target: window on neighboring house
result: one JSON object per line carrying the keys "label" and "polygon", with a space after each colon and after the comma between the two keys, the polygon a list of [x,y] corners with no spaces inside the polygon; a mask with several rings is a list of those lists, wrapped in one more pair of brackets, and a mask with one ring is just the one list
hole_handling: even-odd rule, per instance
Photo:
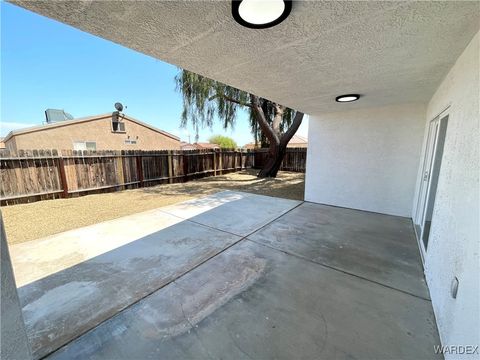
{"label": "window on neighboring house", "polygon": [[127,145],[135,145],[137,144],[137,140],[125,139],[124,143]]}
{"label": "window on neighboring house", "polygon": [[112,119],[112,131],[115,132],[124,133],[125,131],[125,123],[114,119],[113,121]]}
{"label": "window on neighboring house", "polygon": [[76,150],[91,150],[95,151],[96,149],[96,142],[92,141],[76,141],[74,142],[73,143],[73,149]]}

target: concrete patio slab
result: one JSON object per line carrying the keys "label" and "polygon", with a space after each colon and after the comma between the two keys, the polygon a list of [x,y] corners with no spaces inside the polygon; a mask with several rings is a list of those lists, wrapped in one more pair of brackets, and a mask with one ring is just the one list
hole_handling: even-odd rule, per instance
{"label": "concrete patio slab", "polygon": [[144,359],[148,358],[177,359],[209,359],[216,358],[239,359],[331,359],[335,358],[354,359],[387,358],[394,359],[434,359],[433,346],[439,344],[432,308],[429,301],[317,264],[247,240],[243,240],[192,271],[125,310],[51,355],[49,359]]}
{"label": "concrete patio slab", "polygon": [[116,219],[64,232],[50,236],[22,243],[10,245],[9,248],[11,253],[17,286],[20,287],[92,258],[169,227],[182,221],[177,217],[166,214],[158,209],[156,209]]}
{"label": "concrete patio slab", "polygon": [[12,258],[27,330],[35,358],[40,358],[111,317],[120,311],[182,275],[242,238],[236,234],[249,234],[298,205],[300,202],[250,194],[225,191],[205,198],[187,202],[166,208],[152,210],[12,246]]}
{"label": "concrete patio slab", "polygon": [[[102,322],[128,306],[170,282],[240,239],[239,237],[190,222],[182,221],[85,261],[30,283],[18,289],[28,335],[30,340],[34,357],[40,358]],[[95,237],[96,241],[109,241],[111,236],[104,239]],[[86,241],[86,246],[90,246],[90,241]],[[109,226],[116,225],[113,220]]]}
{"label": "concrete patio slab", "polygon": [[246,236],[302,203],[301,201],[277,198],[252,194],[248,193],[231,191],[223,191],[204,198],[192,200],[162,208],[162,211],[175,216],[241,236]]}
{"label": "concrete patio slab", "polygon": [[429,299],[428,289],[425,282],[418,247],[413,232],[411,220],[406,218],[309,203],[305,203],[249,237],[252,240],[300,256],[318,263],[338,269],[423,298]]}
{"label": "concrete patio slab", "polygon": [[[25,284],[18,289],[27,329],[35,357],[112,359],[149,358],[350,358],[433,358],[433,345],[439,344],[431,304],[422,292],[423,276],[412,229],[406,219],[238,192],[227,191],[203,198],[118,219],[32,242],[14,250],[19,274]],[[29,265],[34,269],[28,274]]]}

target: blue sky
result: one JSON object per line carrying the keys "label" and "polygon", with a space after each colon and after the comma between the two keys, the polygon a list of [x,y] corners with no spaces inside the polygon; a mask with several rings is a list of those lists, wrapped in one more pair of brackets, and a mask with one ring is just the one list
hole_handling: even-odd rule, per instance
{"label": "blue sky", "polygon": [[[0,135],[5,136],[10,130],[27,126],[40,125],[44,120],[44,109],[49,108],[63,109],[76,117],[82,117],[114,111],[113,104],[118,101],[127,106],[125,113],[188,140],[189,133],[193,143],[195,133],[193,129],[181,129],[179,125],[182,108],[181,95],[175,91],[174,77],[180,70],[174,66],[36,14],[2,1],[0,5],[1,15],[1,90]],[[212,129],[200,129],[200,141],[205,141],[213,134],[222,134],[233,137],[240,146],[252,140],[245,111],[241,111],[238,115],[235,130],[225,130],[218,124]],[[306,136],[307,127],[305,121],[298,133]]]}

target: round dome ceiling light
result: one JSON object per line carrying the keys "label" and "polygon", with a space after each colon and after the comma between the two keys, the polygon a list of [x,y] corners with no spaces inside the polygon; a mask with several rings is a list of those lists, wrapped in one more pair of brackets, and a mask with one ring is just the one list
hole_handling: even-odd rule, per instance
{"label": "round dome ceiling light", "polygon": [[338,96],[335,98],[336,102],[350,102],[357,101],[360,97],[360,95],[358,94],[345,94],[347,95],[342,95]]}
{"label": "round dome ceiling light", "polygon": [[260,29],[272,27],[280,23],[288,17],[291,11],[292,5],[292,1],[288,0],[232,0],[232,15],[237,22],[242,25],[249,28]]}

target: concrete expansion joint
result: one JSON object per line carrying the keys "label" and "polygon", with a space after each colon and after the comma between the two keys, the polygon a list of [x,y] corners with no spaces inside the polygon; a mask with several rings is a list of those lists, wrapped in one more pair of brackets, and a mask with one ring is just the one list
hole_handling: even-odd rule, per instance
{"label": "concrete expansion joint", "polygon": [[[209,225],[193,220],[190,218],[185,218],[175,215],[163,210],[159,210],[164,213],[178,218],[191,223],[205,227],[211,229],[222,232],[227,234],[241,237],[238,242],[259,231],[286,215],[300,206],[307,201],[301,201],[296,205],[273,219],[267,223],[256,229],[246,235],[243,235],[227,231],[227,230],[220,229],[214,226]],[[230,245],[232,246],[236,244]]]}
{"label": "concrete expansion joint", "polygon": [[401,289],[396,288],[364,277],[341,269],[322,263],[317,262],[300,255],[289,252],[251,239],[247,238],[246,240],[252,242],[256,244],[282,253],[286,255],[291,256],[304,261],[339,272],[353,277],[361,279],[392,290],[397,291],[410,296],[426,301],[431,302],[431,299],[426,298]]}
{"label": "concrete expansion joint", "polygon": [[[47,358],[60,349],[76,341],[77,339],[101,326],[108,321],[114,318],[124,311],[130,308],[140,302],[150,297],[158,291],[173,283],[180,287],[176,281],[188,274],[202,265],[223,253],[234,246],[247,239],[247,237],[264,228],[271,224],[303,204],[303,201],[273,219],[257,229],[244,236],[239,235],[191,220],[187,219],[162,211],[163,213],[171,215],[189,222],[231,235],[241,237],[231,244],[225,247],[211,256],[172,279],[161,286],[153,290],[144,296],[131,303],[123,308],[119,309],[116,313],[100,322],[91,328],[83,332],[78,334],[60,347],[51,351],[38,360],[42,360]],[[187,318],[183,310],[183,304],[182,306],[182,311],[186,321],[189,323],[194,332],[195,330],[193,325]],[[208,349],[204,347],[207,353],[208,353]],[[200,337],[199,340],[201,342]]]}

